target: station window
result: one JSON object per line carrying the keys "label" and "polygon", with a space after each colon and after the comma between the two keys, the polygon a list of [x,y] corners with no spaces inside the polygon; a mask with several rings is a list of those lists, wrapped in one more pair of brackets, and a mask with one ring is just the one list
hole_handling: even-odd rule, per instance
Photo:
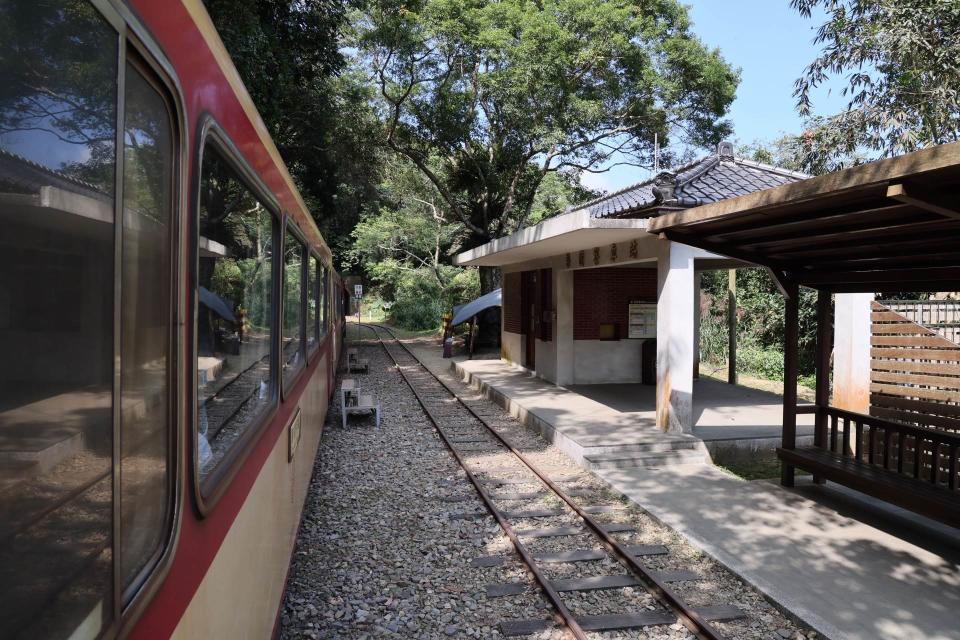
{"label": "station window", "polygon": [[311,253],[308,258],[307,272],[308,280],[307,303],[307,316],[306,320],[307,332],[307,345],[308,351],[312,351],[319,343],[319,316],[318,312],[320,307],[319,263],[315,256]]}
{"label": "station window", "polygon": [[[111,626],[155,565],[170,533],[172,504],[170,380],[173,326],[172,277],[175,145],[171,105],[144,66],[128,62],[120,68],[121,40],[116,30],[86,0],[36,0],[25,11],[22,3],[0,3],[0,23],[5,24],[0,59],[21,62],[3,66],[0,102],[0,370],[0,637],[95,637]],[[125,73],[124,110],[119,112],[118,74]],[[123,196],[118,204],[118,173]],[[118,148],[118,125],[124,135]]]}
{"label": "station window", "polygon": [[199,201],[198,275],[196,319],[197,367],[197,395],[196,456],[202,493],[209,494],[212,473],[262,420],[276,400],[273,367],[274,316],[272,303],[274,274],[273,246],[278,224],[274,215],[261,202],[215,145],[208,142],[203,152]]}
{"label": "station window", "polygon": [[285,388],[290,384],[304,365],[304,319],[303,308],[306,290],[306,284],[304,278],[304,264],[305,248],[288,226],[285,233],[284,252],[283,318],[282,339],[283,384]]}

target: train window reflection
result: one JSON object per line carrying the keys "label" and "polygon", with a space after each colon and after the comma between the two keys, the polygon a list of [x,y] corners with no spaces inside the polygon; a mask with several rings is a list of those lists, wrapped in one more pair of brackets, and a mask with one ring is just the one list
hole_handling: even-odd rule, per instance
{"label": "train window reflection", "polygon": [[318,311],[319,295],[318,262],[315,256],[311,254],[308,259],[307,272],[308,278],[307,301],[307,314],[306,323],[308,335],[308,339],[307,343],[308,351],[313,349],[318,344],[319,338]]}
{"label": "train window reflection", "polygon": [[305,250],[304,246],[291,231],[287,230],[285,234],[284,249],[284,281],[282,346],[283,380],[285,388],[304,365],[303,336],[304,330],[302,308],[305,289],[303,278],[303,261]]}
{"label": "train window reflection", "polygon": [[119,556],[122,585],[126,588],[135,586],[137,576],[147,568],[162,548],[170,506],[169,448],[169,402],[171,286],[172,133],[168,107],[160,93],[132,66],[127,64],[125,85],[121,314],[122,355],[121,360],[120,494],[121,534]]}
{"label": "train window reflection", "polygon": [[208,145],[203,154],[200,191],[197,309],[198,387],[197,458],[201,480],[207,477],[245,433],[258,422],[263,413],[274,401],[275,393],[271,370],[271,346],[274,334],[272,305],[274,216],[261,203],[214,147]]}
{"label": "train window reflection", "polygon": [[114,218],[118,36],[90,5],[79,0],[0,2],[0,87],[0,315],[0,513],[0,638],[69,637],[82,626],[92,636],[111,622],[113,609],[112,470]]}
{"label": "train window reflection", "polygon": [[321,324],[320,326],[321,336],[326,335],[328,328],[328,313],[330,302],[328,298],[329,288],[329,277],[327,268],[322,264],[320,267],[320,292],[321,294],[320,307],[322,311]]}

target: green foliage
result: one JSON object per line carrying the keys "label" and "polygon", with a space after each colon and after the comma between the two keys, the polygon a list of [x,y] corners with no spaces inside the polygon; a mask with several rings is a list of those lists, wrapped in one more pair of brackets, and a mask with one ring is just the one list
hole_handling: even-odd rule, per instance
{"label": "green foliage", "polygon": [[960,67],[955,63],[960,57],[960,2],[940,0],[791,0],[791,5],[807,18],[818,8],[826,13],[826,20],[817,31],[816,42],[823,47],[821,54],[810,64],[796,84],[797,107],[802,115],[810,115],[812,107],[811,93],[831,75],[845,75],[847,81],[842,93],[849,98],[847,110],[831,117],[810,119],[803,135],[796,138],[809,172],[816,173],[841,168],[862,160],[864,151],[886,156],[901,154],[927,146],[958,140],[960,129]]}
{"label": "green foliage", "polygon": [[203,0],[206,7],[240,75],[314,218],[337,257],[343,254],[338,249],[349,243],[349,234],[359,218],[364,204],[375,198],[381,157],[376,143],[379,124],[370,107],[372,86],[362,74],[347,70],[339,33],[345,28],[349,0]]}
{"label": "green foliage", "polygon": [[476,270],[444,266],[440,268],[449,279],[446,287],[441,286],[434,274],[425,269],[403,270],[392,270],[379,264],[374,267],[378,275],[374,277],[392,292],[393,303],[388,312],[390,319],[405,329],[415,330],[440,328],[442,314],[449,312],[453,306],[471,300],[479,295],[479,281]]}
{"label": "green foliage", "polygon": [[[784,301],[770,277],[762,268],[737,269],[737,310],[738,328],[737,371],[773,380],[783,380]],[[727,301],[728,271],[711,271],[703,273],[701,281],[702,290],[700,348],[704,360],[717,363],[726,361],[728,344],[727,335]],[[801,289],[799,309],[799,371],[802,377],[813,374],[816,343],[816,291]]]}
{"label": "green foliage", "polygon": [[[693,145],[713,145],[731,130],[723,117],[733,99],[739,74],[693,35],[685,7],[673,0],[637,3],[626,0],[550,0],[546,2],[465,0],[372,0],[354,19],[359,60],[378,84],[377,111],[384,123],[383,144],[410,161],[433,185],[444,206],[444,214],[466,228],[465,249],[514,231],[530,221],[547,175],[561,171],[580,171],[598,166],[622,152],[640,165],[650,165],[654,133],[665,146],[674,140]],[[484,280],[485,292],[497,283]]]}
{"label": "green foliage", "polygon": [[738,370],[764,379],[782,381],[784,377],[784,368],[783,351],[770,348],[765,349],[747,345],[740,347],[738,344],[737,357]]}

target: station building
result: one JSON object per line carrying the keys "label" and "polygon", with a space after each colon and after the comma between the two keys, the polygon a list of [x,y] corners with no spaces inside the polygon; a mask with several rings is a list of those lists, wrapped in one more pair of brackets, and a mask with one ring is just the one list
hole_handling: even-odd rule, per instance
{"label": "station building", "polygon": [[673,171],[664,171],[647,180],[458,255],[454,261],[461,266],[491,266],[501,268],[503,297],[501,336],[502,358],[560,386],[614,383],[656,384],[656,421],[659,428],[671,431],[691,431],[694,423],[693,390],[698,364],[700,272],[749,265],[710,252],[667,240],[647,232],[648,221],[661,215],[803,180],[807,175],[735,157],[732,144],[724,141],[714,153]]}

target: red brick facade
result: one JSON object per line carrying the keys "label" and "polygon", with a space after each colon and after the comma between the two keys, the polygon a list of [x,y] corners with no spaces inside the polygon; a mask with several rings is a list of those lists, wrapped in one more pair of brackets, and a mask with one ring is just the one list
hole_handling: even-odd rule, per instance
{"label": "red brick facade", "polygon": [[510,273],[504,274],[502,284],[502,310],[504,331],[518,334],[522,332],[521,301],[521,272]]}
{"label": "red brick facade", "polygon": [[657,268],[596,268],[574,271],[574,340],[599,339],[599,324],[618,323],[621,338],[626,336],[628,324],[628,305],[631,300],[655,302],[657,298]]}

